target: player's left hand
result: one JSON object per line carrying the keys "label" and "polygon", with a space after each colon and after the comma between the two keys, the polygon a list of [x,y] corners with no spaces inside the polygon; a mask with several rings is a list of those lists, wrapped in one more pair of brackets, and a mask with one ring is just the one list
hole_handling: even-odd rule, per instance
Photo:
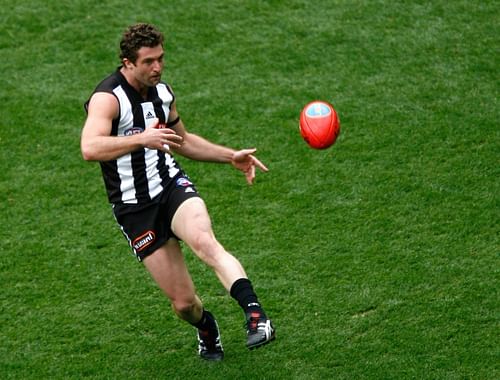
{"label": "player's left hand", "polygon": [[232,165],[237,169],[243,172],[249,185],[253,183],[255,176],[255,167],[258,167],[261,171],[266,172],[268,171],[268,168],[259,160],[252,155],[257,151],[254,147],[253,149],[244,149],[234,152],[231,161]]}

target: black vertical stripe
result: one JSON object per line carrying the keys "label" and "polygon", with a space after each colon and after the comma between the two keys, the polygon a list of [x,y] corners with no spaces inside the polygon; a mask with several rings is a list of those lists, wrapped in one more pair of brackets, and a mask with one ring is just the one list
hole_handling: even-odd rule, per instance
{"label": "black vertical stripe", "polygon": [[118,172],[117,167],[117,163],[116,159],[111,161],[101,162],[100,164],[107,193],[109,201],[116,200],[121,200],[121,196],[120,185],[121,181]]}
{"label": "black vertical stripe", "polygon": [[150,89],[149,94],[149,100],[150,98],[153,105],[156,116],[159,120],[160,123],[165,124],[167,122],[165,113],[162,106],[164,101],[160,98],[156,87]]}

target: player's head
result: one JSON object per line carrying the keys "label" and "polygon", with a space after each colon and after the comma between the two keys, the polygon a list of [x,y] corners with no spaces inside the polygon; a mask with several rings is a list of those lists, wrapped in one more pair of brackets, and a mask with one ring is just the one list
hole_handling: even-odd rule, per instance
{"label": "player's head", "polygon": [[143,47],[156,47],[160,45],[163,46],[164,37],[162,33],[153,25],[145,23],[139,23],[128,27],[123,34],[120,44],[120,60],[127,59],[133,63],[135,63],[138,57],[138,51]]}

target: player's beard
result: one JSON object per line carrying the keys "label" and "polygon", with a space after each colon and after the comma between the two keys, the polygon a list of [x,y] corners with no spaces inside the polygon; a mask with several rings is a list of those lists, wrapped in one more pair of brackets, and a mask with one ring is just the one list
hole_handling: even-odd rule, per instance
{"label": "player's beard", "polygon": [[149,77],[149,81],[151,86],[155,86],[160,82],[161,78],[161,71],[160,73],[154,74]]}

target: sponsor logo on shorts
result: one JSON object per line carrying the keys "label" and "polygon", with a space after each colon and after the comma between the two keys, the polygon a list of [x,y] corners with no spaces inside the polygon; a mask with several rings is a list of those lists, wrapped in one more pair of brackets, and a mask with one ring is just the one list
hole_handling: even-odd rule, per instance
{"label": "sponsor logo on shorts", "polygon": [[124,131],[124,135],[127,136],[143,133],[143,129],[139,127],[133,127]]}
{"label": "sponsor logo on shorts", "polygon": [[139,252],[143,250],[154,242],[156,238],[154,231],[149,230],[144,233],[135,239],[132,243],[133,248],[138,252]]}
{"label": "sponsor logo on shorts", "polygon": [[177,179],[176,184],[177,187],[186,187],[191,186],[193,185],[191,181],[184,177],[181,177]]}

